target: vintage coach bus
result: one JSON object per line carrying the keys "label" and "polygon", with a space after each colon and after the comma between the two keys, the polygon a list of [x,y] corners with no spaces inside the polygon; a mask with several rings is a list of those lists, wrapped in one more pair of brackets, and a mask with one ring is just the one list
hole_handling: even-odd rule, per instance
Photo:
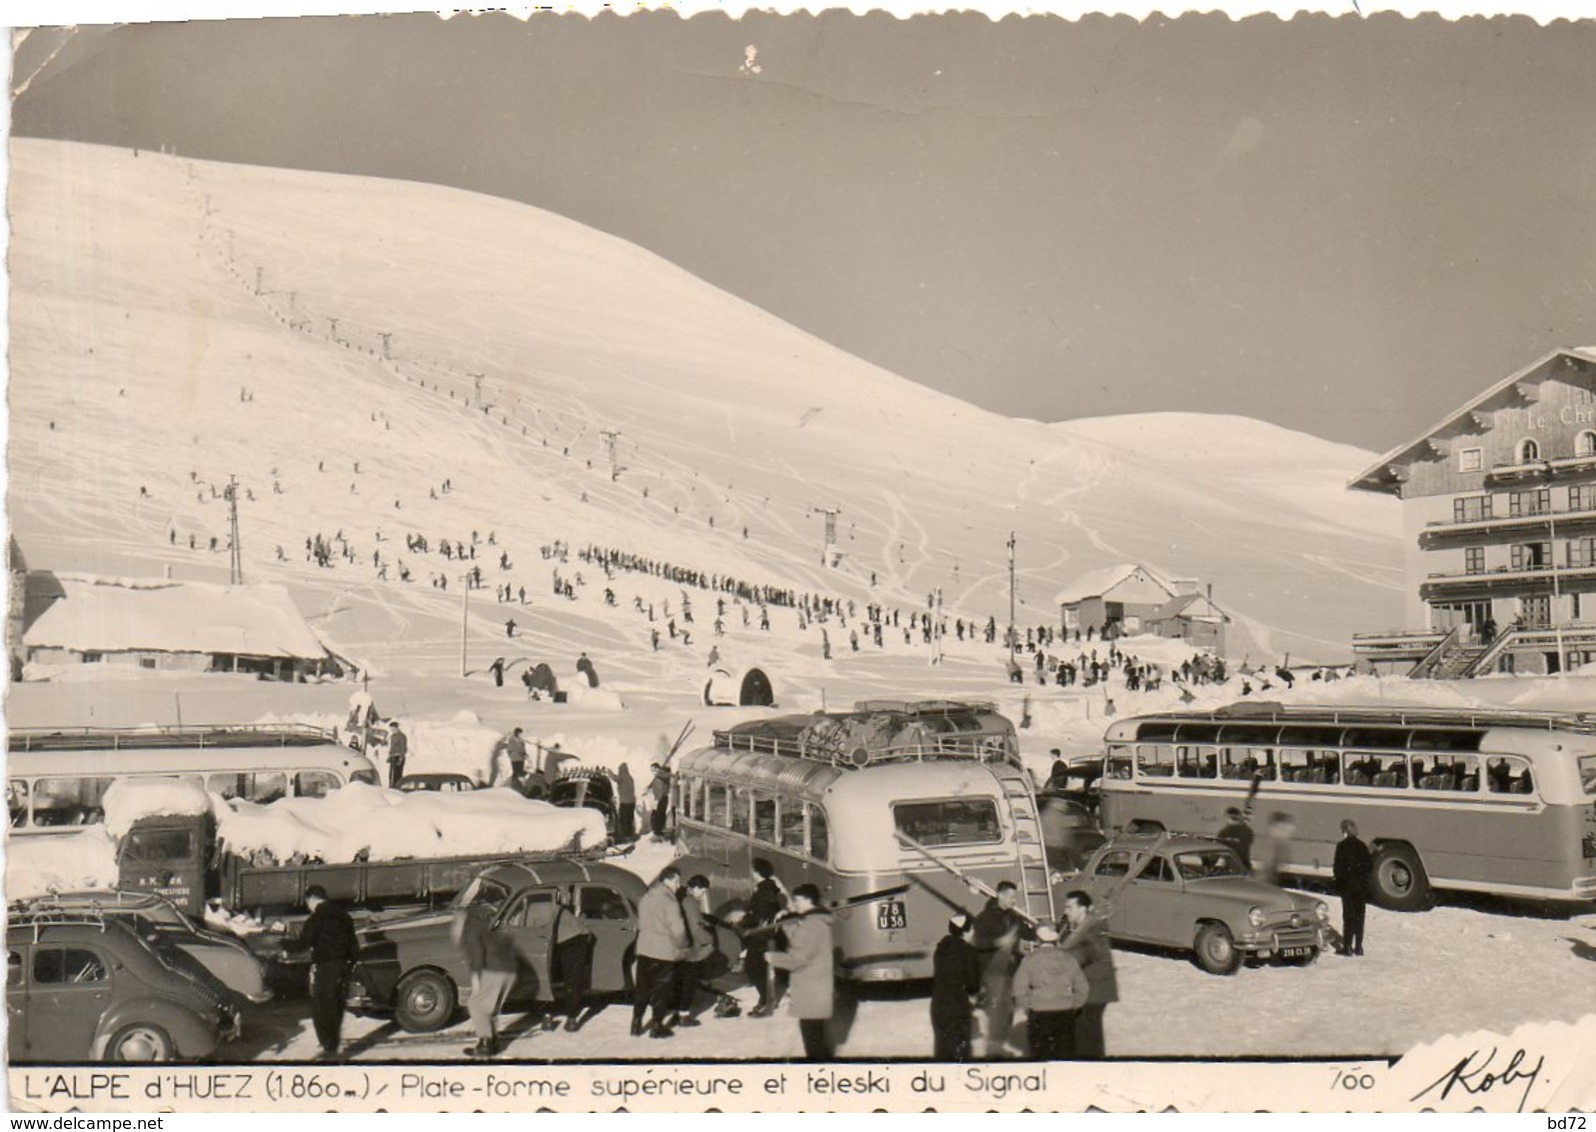
{"label": "vintage coach bus", "polygon": [[1596,899],[1596,715],[1438,709],[1330,708],[1251,703],[1211,712],[1175,712],[1129,718],[1111,725],[1106,735],[1106,773],[1102,782],[1102,812],[1105,829],[1139,828],[1212,834],[1223,825],[1226,808],[1242,804],[1257,779],[1255,826],[1260,834],[1270,812],[1288,813],[1296,824],[1285,871],[1305,876],[1329,877],[1341,819],[1352,818],[1375,851],[1374,896],[1384,906],[1410,911],[1426,906],[1432,889],[1489,893],[1511,897],[1580,902]]}
{"label": "vintage coach bus", "polygon": [[833,913],[841,976],[858,981],[929,979],[933,950],[955,910],[976,910],[985,901],[971,890],[1011,879],[1020,889],[1019,909],[1038,919],[1054,917],[1033,784],[1019,761],[1013,725],[985,703],[868,701],[847,712],[786,716],[751,722],[715,734],[714,744],[681,758],[673,782],[678,838],[687,855],[677,867],[709,876],[717,908],[746,901],[753,888],[752,860],[767,858],[786,887],[813,882]]}

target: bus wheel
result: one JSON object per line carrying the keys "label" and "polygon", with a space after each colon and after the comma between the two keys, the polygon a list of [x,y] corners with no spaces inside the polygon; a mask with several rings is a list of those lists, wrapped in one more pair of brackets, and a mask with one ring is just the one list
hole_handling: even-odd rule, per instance
{"label": "bus wheel", "polygon": [[1417,852],[1409,845],[1399,842],[1382,845],[1374,855],[1371,883],[1375,902],[1388,909],[1399,911],[1416,911],[1424,909],[1428,905],[1430,888],[1426,873]]}
{"label": "bus wheel", "polygon": [[457,1002],[456,989],[448,976],[436,970],[418,970],[406,975],[397,986],[395,994],[395,1020],[407,1032],[423,1033],[436,1031],[446,1026],[453,1016]]}
{"label": "bus wheel", "polygon": [[1242,955],[1236,947],[1231,933],[1223,923],[1207,922],[1200,926],[1195,939],[1194,949],[1196,961],[1201,968],[1209,973],[1224,976],[1233,975],[1240,967]]}

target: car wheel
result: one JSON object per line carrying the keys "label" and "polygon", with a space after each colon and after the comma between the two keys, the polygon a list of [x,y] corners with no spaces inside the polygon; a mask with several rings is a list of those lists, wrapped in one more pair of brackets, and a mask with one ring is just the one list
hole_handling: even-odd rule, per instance
{"label": "car wheel", "polygon": [[395,1019],[401,1028],[409,1032],[422,1033],[433,1032],[445,1027],[453,1017],[457,1004],[457,993],[453,982],[447,975],[435,970],[421,970],[409,973],[400,980],[395,993]]}
{"label": "car wheel", "polygon": [[172,1059],[173,1049],[171,1040],[163,1029],[153,1024],[137,1023],[121,1028],[112,1038],[107,1047],[106,1060],[118,1063],[138,1063],[165,1062]]}
{"label": "car wheel", "polygon": [[1399,911],[1419,911],[1429,906],[1430,888],[1426,873],[1418,855],[1412,847],[1403,843],[1393,843],[1382,847],[1375,853],[1371,882],[1372,894],[1376,903],[1388,909]]}
{"label": "car wheel", "polygon": [[1202,924],[1196,935],[1194,949],[1196,961],[1201,968],[1209,973],[1219,975],[1233,975],[1241,965],[1242,954],[1235,944],[1230,930],[1221,923],[1209,922]]}

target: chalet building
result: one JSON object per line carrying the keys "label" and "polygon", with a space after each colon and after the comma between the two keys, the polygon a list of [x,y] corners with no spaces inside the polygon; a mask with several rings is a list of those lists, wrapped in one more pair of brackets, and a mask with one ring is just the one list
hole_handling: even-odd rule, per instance
{"label": "chalet building", "polygon": [[1073,581],[1056,596],[1063,631],[1071,634],[1092,628],[1110,638],[1145,633],[1186,640],[1192,647],[1223,655],[1225,645],[1225,627],[1231,619],[1195,579],[1166,579],[1143,565],[1125,563],[1086,573]]}
{"label": "chalet building", "polygon": [[1481,393],[1430,429],[1386,455],[1350,483],[1351,489],[1392,494],[1403,500],[1407,587],[1404,630],[1354,635],[1354,652],[1380,670],[1451,679],[1495,672],[1554,673],[1596,661],[1596,348],[1558,349]]}

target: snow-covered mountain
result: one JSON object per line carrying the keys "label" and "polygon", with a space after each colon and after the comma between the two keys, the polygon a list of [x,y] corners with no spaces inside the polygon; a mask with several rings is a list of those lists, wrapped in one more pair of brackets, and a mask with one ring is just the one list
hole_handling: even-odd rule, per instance
{"label": "snow-covered mountain", "polygon": [[[1016,532],[1021,622],[1056,622],[1053,594],[1077,574],[1122,560],[1213,583],[1215,600],[1238,616],[1237,656],[1344,659],[1350,632],[1398,624],[1401,580],[1396,506],[1343,490],[1371,454],[1244,419],[1165,414],[1048,424],[1005,418],[936,393],[845,354],[631,245],[532,207],[435,186],[201,162],[92,146],[12,140],[10,516],[31,564],[87,572],[225,578],[226,506],[211,491],[238,477],[246,577],[285,583],[337,649],[387,671],[458,671],[461,566],[437,554],[439,542],[495,537],[476,550],[487,588],[470,598],[473,667],[503,648],[505,619],[518,616],[517,648],[533,653],[595,652],[641,685],[703,672],[713,616],[698,604],[692,649],[651,649],[650,624],[635,603],[678,601],[681,587],[653,575],[620,572],[611,583],[572,556],[561,577],[584,576],[575,601],[554,598],[547,543],[596,544],[717,575],[916,610],[940,587],[948,616],[1007,619],[1009,531]],[[730,619],[722,653],[818,659],[818,633],[782,619],[767,636]],[[306,538],[343,532],[353,556],[320,568],[306,558]],[[837,509],[838,568],[822,567],[823,509]],[[493,601],[498,584],[527,589],[525,615]],[[958,647],[955,657],[991,671],[992,649]],[[405,550],[410,535],[427,537],[430,553]],[[891,687],[891,667],[859,678]]]}

